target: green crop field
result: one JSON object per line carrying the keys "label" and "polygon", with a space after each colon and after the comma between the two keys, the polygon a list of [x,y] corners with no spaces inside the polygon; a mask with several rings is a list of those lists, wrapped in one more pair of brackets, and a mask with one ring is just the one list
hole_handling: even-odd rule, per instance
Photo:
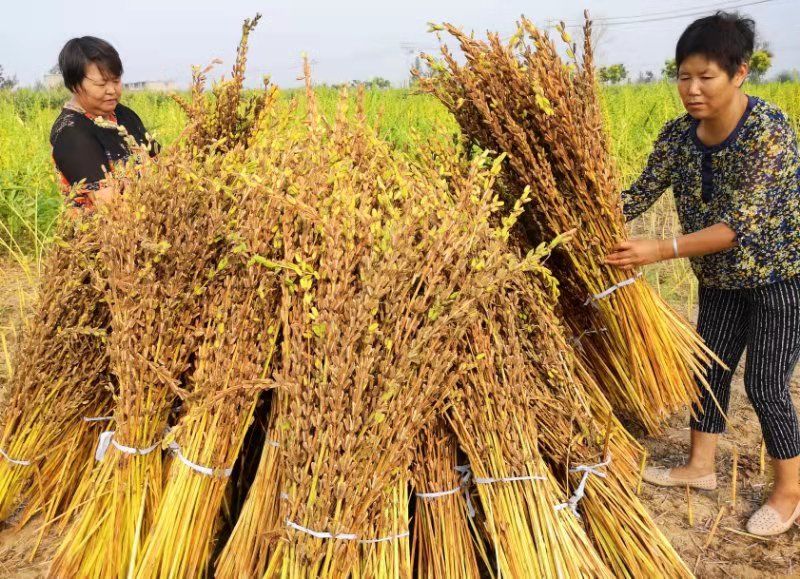
{"label": "green crop field", "polygon": [[[49,137],[50,126],[68,95],[65,91],[44,91],[21,90],[16,92],[0,91],[0,251],[17,259],[35,258],[46,244],[62,205],[50,154]],[[645,163],[652,141],[665,121],[683,111],[673,83],[659,83],[610,87],[603,90],[608,127],[623,186],[634,179]],[[425,135],[438,131],[455,133],[456,125],[449,115],[433,98],[406,90],[368,90],[365,101],[368,116],[385,136],[400,147],[411,146],[414,132]],[[141,116],[149,130],[165,145],[177,138],[183,122],[183,114],[175,102],[164,93],[126,93],[122,99]],[[647,275],[669,301],[685,311],[691,311],[695,298],[694,282],[686,262],[682,260],[650,268]],[[760,96],[782,107],[797,128],[800,123],[800,86],[790,83],[750,85],[746,92]],[[677,225],[670,195],[665,195],[654,208],[634,224],[634,234],[664,237],[676,230]],[[324,111],[331,113],[339,96],[337,90],[320,88],[317,93]],[[293,91],[285,91],[282,96],[287,102],[294,95]]]}

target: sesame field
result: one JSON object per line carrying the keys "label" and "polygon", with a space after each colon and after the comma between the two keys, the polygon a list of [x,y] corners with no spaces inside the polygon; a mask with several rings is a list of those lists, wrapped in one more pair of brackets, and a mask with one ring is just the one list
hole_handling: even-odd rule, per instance
{"label": "sesame field", "polygon": [[[0,243],[5,258],[28,260],[37,253],[50,237],[52,224],[62,206],[56,186],[48,139],[51,125],[68,96],[67,92],[22,90],[15,92],[0,91]],[[631,182],[644,165],[653,141],[664,122],[683,112],[675,86],[665,82],[605,88],[602,96],[616,161],[624,183]],[[456,125],[445,109],[431,97],[408,90],[389,89],[367,91],[366,107],[369,118],[389,141],[401,147],[408,147],[415,133],[425,135],[443,131],[456,132]],[[147,126],[161,143],[168,144],[175,139],[185,119],[181,110],[166,93],[138,93],[125,94],[123,101],[138,112]],[[691,311],[696,299],[694,281],[685,262],[657,266],[647,273],[664,297],[683,311]],[[796,128],[800,126],[800,85],[793,83],[769,83],[748,86],[745,91],[779,105],[789,116]],[[677,227],[670,197],[666,194],[656,206],[633,225],[635,232],[654,236],[667,236]],[[333,113],[338,93],[332,89],[318,89],[320,104],[329,115]],[[288,101],[293,95],[293,91],[285,91],[281,97]]]}

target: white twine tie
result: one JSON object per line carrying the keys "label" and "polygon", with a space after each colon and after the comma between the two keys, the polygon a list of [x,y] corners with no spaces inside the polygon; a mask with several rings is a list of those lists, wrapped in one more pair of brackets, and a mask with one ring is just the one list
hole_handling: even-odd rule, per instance
{"label": "white twine tie", "polygon": [[607,474],[604,470],[598,470],[608,466],[612,460],[609,454],[607,459],[603,462],[593,465],[581,465],[569,470],[573,473],[582,472],[583,475],[578,486],[572,496],[565,502],[557,505],[553,508],[557,511],[567,508],[579,519],[578,505],[585,495],[585,491],[588,480],[592,474],[601,478],[606,478]]}
{"label": "white twine tie", "polygon": [[100,434],[95,454],[95,460],[99,462],[103,460],[111,444],[120,451],[126,454],[131,455],[143,456],[151,453],[161,445],[160,441],[146,448],[136,448],[123,445],[117,442],[114,438],[115,431],[105,431]]}
{"label": "white twine tie", "polygon": [[431,500],[444,497],[451,496],[458,493],[462,490],[462,485],[460,485],[451,489],[443,491],[431,492],[416,492],[415,495],[417,497],[426,500]]}
{"label": "white twine tie", "polygon": [[473,481],[477,484],[485,484],[504,483],[524,481],[538,481],[547,480],[546,476],[538,475],[528,475],[524,476],[517,476],[494,478],[489,478],[473,477]]}
{"label": "white twine tie", "polygon": [[530,475],[502,477],[475,477],[471,471],[471,467],[468,463],[467,465],[460,465],[455,467],[456,471],[462,474],[462,481],[461,486],[465,492],[469,517],[473,519],[476,513],[469,490],[469,484],[471,480],[478,485],[484,485],[500,483],[505,483],[525,481],[540,481],[547,480],[547,477],[542,475]]}
{"label": "white twine tie", "polygon": [[31,461],[19,459],[15,459],[8,455],[4,450],[0,448],[0,454],[9,462],[16,465],[23,466],[31,466]]}
{"label": "white twine tie", "polygon": [[632,284],[643,275],[641,271],[632,277],[622,281],[597,294],[590,295],[584,303],[584,306],[596,301],[606,298],[618,290],[628,285]]}
{"label": "white twine tie", "polygon": [[472,475],[471,466],[468,464],[455,466],[455,470],[462,476],[460,486],[464,491],[465,498],[468,512],[468,515],[471,519],[475,517],[476,512],[472,500],[470,492],[470,482],[472,479]]}
{"label": "white twine tie", "polygon": [[410,535],[409,531],[406,531],[395,535],[374,539],[362,539],[358,541],[361,544],[374,544],[378,543],[391,541],[408,537]]}
{"label": "white twine tie", "polygon": [[93,417],[87,417],[85,416],[81,419],[85,422],[91,423],[102,422],[112,421],[114,418],[113,416]]}
{"label": "white twine tie", "polygon": [[312,536],[316,538],[323,539],[350,540],[355,540],[362,544],[373,544],[400,539],[408,537],[410,533],[407,531],[394,535],[372,539],[358,539],[357,534],[347,533],[341,533],[335,534],[325,531],[317,531],[310,529],[286,519],[285,522],[286,526],[295,530]]}
{"label": "white twine tie", "polygon": [[181,448],[176,442],[172,442],[169,447],[170,450],[175,453],[182,463],[192,470],[200,474],[210,477],[230,477],[233,471],[233,467],[229,468],[217,469],[210,467],[200,465],[191,461],[181,452]]}

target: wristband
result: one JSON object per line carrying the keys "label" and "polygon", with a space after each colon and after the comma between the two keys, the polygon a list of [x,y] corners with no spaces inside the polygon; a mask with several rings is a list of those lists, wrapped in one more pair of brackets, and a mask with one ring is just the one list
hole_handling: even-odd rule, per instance
{"label": "wristband", "polygon": [[674,258],[678,258],[679,256],[678,242],[677,237],[673,237],[672,241],[674,256]]}

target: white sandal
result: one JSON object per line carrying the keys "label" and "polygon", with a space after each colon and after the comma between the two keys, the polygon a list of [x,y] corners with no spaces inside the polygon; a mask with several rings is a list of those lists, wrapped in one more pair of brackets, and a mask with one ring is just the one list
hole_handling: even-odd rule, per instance
{"label": "white sandal", "polygon": [[717,487],[717,478],[715,473],[693,478],[679,478],[672,476],[672,469],[668,469],[657,467],[647,467],[643,473],[642,480],[651,484],[664,487],[687,487],[703,490],[715,490]]}
{"label": "white sandal", "polygon": [[747,531],[753,535],[764,536],[773,536],[782,534],[791,528],[794,523],[800,521],[800,501],[793,513],[787,521],[783,521],[779,513],[772,507],[765,504],[751,516],[747,523]]}

